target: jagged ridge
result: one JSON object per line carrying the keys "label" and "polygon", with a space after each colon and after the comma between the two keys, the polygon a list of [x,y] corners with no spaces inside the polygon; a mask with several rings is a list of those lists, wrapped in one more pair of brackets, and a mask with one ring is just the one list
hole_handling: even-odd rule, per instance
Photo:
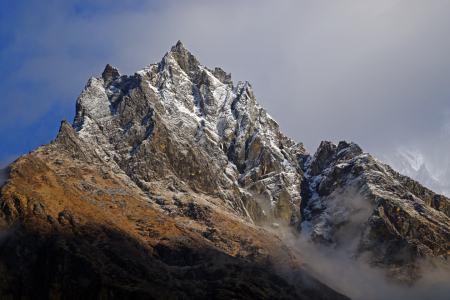
{"label": "jagged ridge", "polygon": [[[445,196],[437,195],[406,176],[402,176],[361,150],[356,144],[322,142],[314,156],[305,151],[301,143],[297,144],[279,131],[279,126],[255,100],[250,82],[240,82],[234,87],[230,75],[216,67],[214,71],[204,66],[179,42],[164,57],[160,63],[151,64],[131,77],[123,76],[117,70],[108,65],[101,78],[92,79],[77,101],[77,114],[73,125],[83,138],[95,140],[110,159],[116,163],[146,192],[152,189],[151,182],[164,175],[149,172],[149,165],[155,171],[171,173],[199,189],[219,197],[240,215],[259,224],[273,222],[288,224],[300,231],[301,221],[306,219],[311,228],[311,241],[337,245],[336,231],[354,215],[367,210],[355,234],[360,247],[354,253],[355,258],[365,251],[373,254],[372,263],[390,268],[406,265],[421,257],[445,258],[449,251],[449,201]],[[352,204],[336,204],[335,198],[358,198],[356,207]],[[396,255],[405,251],[411,253],[407,259],[393,259]],[[424,237],[425,232],[433,238]]]}
{"label": "jagged ridge", "polygon": [[[11,166],[9,178],[0,195],[0,227],[13,233],[2,251],[10,261],[0,261],[4,275],[9,278],[0,288],[4,295],[29,295],[31,289],[21,292],[19,287],[23,282],[16,270],[25,265],[30,282],[40,282],[33,270],[43,265],[49,270],[42,292],[59,295],[66,289],[74,292],[96,285],[95,293],[105,298],[130,298],[147,295],[174,297],[183,285],[193,288],[201,297],[234,297],[239,294],[222,293],[222,286],[217,281],[236,276],[233,269],[251,270],[263,285],[254,287],[254,281],[240,277],[244,282],[239,293],[278,294],[286,297],[337,298],[343,297],[307,276],[292,251],[272,235],[253,225],[276,222],[291,226],[298,233],[304,223],[303,234],[310,234],[310,241],[335,246],[343,242],[341,232],[357,215],[359,224],[350,238],[358,240],[353,259],[369,252],[368,261],[373,265],[386,267],[399,279],[408,282],[418,277],[416,267],[410,267],[424,257],[435,263],[444,263],[450,250],[449,200],[432,192],[409,178],[399,174],[361,150],[356,144],[323,142],[312,157],[300,143],[296,143],[281,133],[278,125],[256,101],[250,82],[239,82],[234,86],[230,75],[219,68],[212,70],[202,65],[179,41],[158,63],[151,64],[132,76],[125,76],[108,64],[100,78],[91,78],[78,99],[73,128],[64,120],[57,140],[23,157]],[[73,277],[80,283],[69,285],[57,265],[73,263],[76,253],[83,253],[82,265],[98,278]],[[66,258],[57,262],[45,254],[27,261],[23,259],[30,250],[44,252],[55,238],[57,242],[53,252]],[[164,269],[160,276],[173,279],[174,286],[158,280],[141,270],[141,266],[150,270]],[[208,268],[217,255],[226,257],[218,265],[218,269],[228,270],[216,275],[217,268]],[[135,257],[129,257],[118,248],[122,242]],[[200,283],[186,284],[189,275],[200,279]],[[107,281],[114,274],[122,274],[119,281]],[[104,248],[98,249],[96,245],[105,235]],[[301,280],[284,283],[283,276]],[[208,287],[204,292],[196,285],[206,283]],[[163,290],[176,287],[172,294]],[[316,283],[309,288],[305,281]],[[272,290],[282,284],[281,291]],[[16,237],[25,236],[22,242]]]}
{"label": "jagged ridge", "polygon": [[305,171],[309,192],[305,198],[304,211],[305,218],[309,223],[311,232],[310,240],[327,245],[349,244],[349,238],[356,242],[352,250],[351,256],[356,258],[364,254],[370,254],[364,258],[372,265],[387,268],[390,274],[402,282],[411,283],[420,277],[421,266],[425,263],[433,265],[447,265],[447,257],[450,252],[450,200],[442,195],[438,195],[406,176],[400,174],[371,156],[354,143],[340,142],[338,146],[330,142],[322,142],[313,157],[303,157]]}
{"label": "jagged ridge", "polygon": [[214,194],[226,201],[238,212],[252,221],[260,222],[266,219],[288,222],[292,220],[297,227],[301,218],[300,209],[301,198],[300,187],[303,175],[296,158],[296,152],[305,152],[301,144],[297,145],[279,131],[279,126],[256,101],[250,82],[240,82],[234,87],[230,75],[216,67],[214,71],[201,65],[198,61],[179,41],[164,57],[161,62],[152,64],[131,76],[122,76],[118,70],[108,65],[100,78],[92,78],[78,99],[74,127],[84,139],[88,139],[102,147],[105,159],[115,162],[145,191],[151,190],[151,182],[169,172],[206,192]]}

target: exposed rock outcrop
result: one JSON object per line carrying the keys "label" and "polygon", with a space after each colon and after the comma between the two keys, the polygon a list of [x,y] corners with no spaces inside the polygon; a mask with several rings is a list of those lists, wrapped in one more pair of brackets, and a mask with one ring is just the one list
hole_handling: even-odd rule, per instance
{"label": "exposed rock outcrop", "polygon": [[317,151],[304,166],[309,192],[304,204],[304,217],[311,223],[310,241],[337,246],[354,242],[352,257],[357,258],[363,254],[365,260],[374,265],[387,268],[394,277],[402,282],[411,283],[420,276],[420,265],[425,264],[446,264],[447,257],[450,252],[450,200],[442,195],[438,195],[411,179],[400,174],[363,151],[355,143],[340,142],[337,146],[330,142],[322,142]]}
{"label": "exposed rock outcrop", "polygon": [[105,160],[114,162],[145,191],[153,180],[171,174],[188,183],[194,188],[228,201],[241,216],[258,223],[266,219],[275,219],[288,223],[293,218],[301,219],[300,208],[301,199],[300,188],[303,175],[296,158],[295,143],[280,133],[278,125],[256,101],[250,82],[240,82],[234,87],[230,75],[216,67],[214,71],[202,65],[179,41],[164,57],[161,62],[152,64],[131,76],[122,76],[118,70],[108,65],[100,78],[92,78],[78,99],[74,127],[82,138],[100,146]]}
{"label": "exposed rock outcrop", "polygon": [[347,299],[310,276],[294,252],[275,236],[243,219],[220,198],[197,193],[173,176],[160,177],[146,193],[119,167],[105,159],[101,148],[82,137],[64,120],[57,139],[20,158],[10,166],[10,175],[0,195],[0,298],[5,299],[264,299]]}

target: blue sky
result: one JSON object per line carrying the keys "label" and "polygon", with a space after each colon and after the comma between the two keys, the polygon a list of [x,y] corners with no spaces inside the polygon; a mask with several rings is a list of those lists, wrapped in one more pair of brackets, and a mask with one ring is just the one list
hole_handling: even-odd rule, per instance
{"label": "blue sky", "polygon": [[89,28],[96,26],[96,19],[106,16],[119,16],[125,13],[135,13],[143,9],[156,12],[162,8],[159,1],[124,1],[118,2],[104,1],[4,1],[0,15],[1,30],[0,35],[0,63],[2,70],[0,74],[1,103],[0,134],[1,139],[0,156],[0,166],[29,151],[34,149],[56,137],[60,122],[64,118],[71,122],[74,115],[76,99],[90,76],[98,76],[105,64],[115,52],[120,50],[109,44],[107,40],[93,39]]}
{"label": "blue sky", "polygon": [[321,140],[354,141],[382,160],[400,146],[417,150],[429,164],[439,165],[448,160],[447,150],[450,145],[450,38],[450,1],[385,0],[371,1],[206,1],[106,1],[3,1],[0,13],[0,105],[0,166],[56,137],[62,119],[73,120],[76,100],[90,77],[99,77],[107,62],[119,68],[123,74],[132,74],[150,63],[157,61],[180,39],[203,64],[211,68],[219,66],[232,74],[234,82],[247,79],[252,83],[257,99],[278,122],[283,133],[304,144],[309,151],[315,151]]}

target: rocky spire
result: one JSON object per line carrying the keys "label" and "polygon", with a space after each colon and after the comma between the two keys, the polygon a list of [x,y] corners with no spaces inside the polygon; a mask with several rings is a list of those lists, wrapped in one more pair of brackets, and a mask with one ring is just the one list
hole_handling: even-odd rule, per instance
{"label": "rocky spire", "polygon": [[102,77],[105,81],[105,83],[108,83],[116,79],[122,75],[118,69],[114,67],[109,64],[107,64],[102,74]]}
{"label": "rocky spire", "polygon": [[228,74],[219,67],[215,67],[213,74],[217,79],[223,83],[228,85],[233,86],[233,83],[231,79],[231,73]]}
{"label": "rocky spire", "polygon": [[67,148],[76,153],[82,153],[81,147],[78,145],[81,143],[79,138],[75,130],[66,119],[61,120],[61,125],[59,130],[58,135],[55,141],[57,143],[63,148]]}
{"label": "rocky spire", "polygon": [[183,70],[187,73],[195,71],[198,65],[200,65],[199,61],[198,61],[192,53],[183,45],[181,41],[178,41],[176,45],[172,47],[170,52],[175,59]]}

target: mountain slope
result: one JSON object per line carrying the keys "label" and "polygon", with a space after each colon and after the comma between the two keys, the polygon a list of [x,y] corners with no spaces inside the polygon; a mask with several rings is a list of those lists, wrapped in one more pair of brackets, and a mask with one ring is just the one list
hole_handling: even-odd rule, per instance
{"label": "mountain slope", "polygon": [[[450,248],[450,200],[434,193],[375,159],[355,144],[323,142],[312,157],[305,149],[281,133],[278,125],[256,101],[250,82],[239,82],[234,85],[229,74],[218,68],[212,70],[202,65],[179,41],[158,63],[151,64],[132,76],[124,75],[108,64],[100,78],[91,78],[77,100],[73,126],[63,120],[57,139],[20,158],[8,168],[8,178],[0,193],[0,271],[5,279],[0,286],[0,294],[13,299],[25,298],[178,299],[247,299],[347,299],[310,276],[298,250],[288,246],[286,237],[308,236],[310,242],[334,248],[346,248],[351,258],[386,269],[398,281],[411,284],[419,278],[424,260],[433,266],[445,265]],[[284,242],[258,225],[278,231]]]}
{"label": "mountain slope", "polygon": [[[237,216],[224,205],[221,199],[193,192],[174,176],[161,177],[151,192],[157,199],[153,201],[119,168],[114,168],[98,154],[100,149],[80,138],[67,122],[63,122],[57,139],[20,158],[10,166],[10,177],[1,190],[0,203],[0,227],[2,231],[0,249],[0,295],[5,299],[250,299],[347,299],[309,276],[293,252],[275,236]],[[161,208],[157,203],[166,203]]]}
{"label": "mountain slope", "polygon": [[324,244],[348,247],[349,253],[354,259],[362,255],[371,265],[388,268],[390,274],[400,281],[409,283],[420,277],[420,268],[424,263],[434,265],[447,265],[447,257],[450,252],[450,200],[429,190],[410,178],[400,174],[363,151],[355,143],[340,142],[337,146],[330,142],[322,142],[315,155],[301,158],[307,161],[304,166],[310,193],[304,200],[304,215],[310,226],[310,240]]}
{"label": "mountain slope", "polygon": [[[173,174],[193,187],[220,198],[232,210],[249,221],[258,224],[275,222],[293,227],[294,231],[301,231],[301,220],[307,220],[314,225],[310,240],[338,245],[333,233],[348,222],[354,228],[346,239],[358,240],[352,254],[355,258],[367,252],[371,264],[386,267],[402,281],[414,280],[418,275],[400,271],[413,265],[415,270],[419,270],[418,259],[444,260],[448,253],[449,229],[449,199],[435,194],[411,179],[399,174],[361,150],[356,144],[341,143],[337,146],[328,142],[322,143],[313,157],[301,145],[282,135],[277,124],[255,100],[250,83],[241,81],[234,87],[230,75],[218,68],[213,71],[204,66],[179,42],[164,57],[160,63],[151,64],[131,77],[122,76],[118,70],[108,65],[101,78],[91,79],[78,100],[74,127],[82,137],[100,145],[109,160],[119,165],[143,191],[151,191],[153,178],[162,176],[164,172]],[[358,218],[356,228],[352,219]],[[406,251],[400,260],[395,258]]]}

